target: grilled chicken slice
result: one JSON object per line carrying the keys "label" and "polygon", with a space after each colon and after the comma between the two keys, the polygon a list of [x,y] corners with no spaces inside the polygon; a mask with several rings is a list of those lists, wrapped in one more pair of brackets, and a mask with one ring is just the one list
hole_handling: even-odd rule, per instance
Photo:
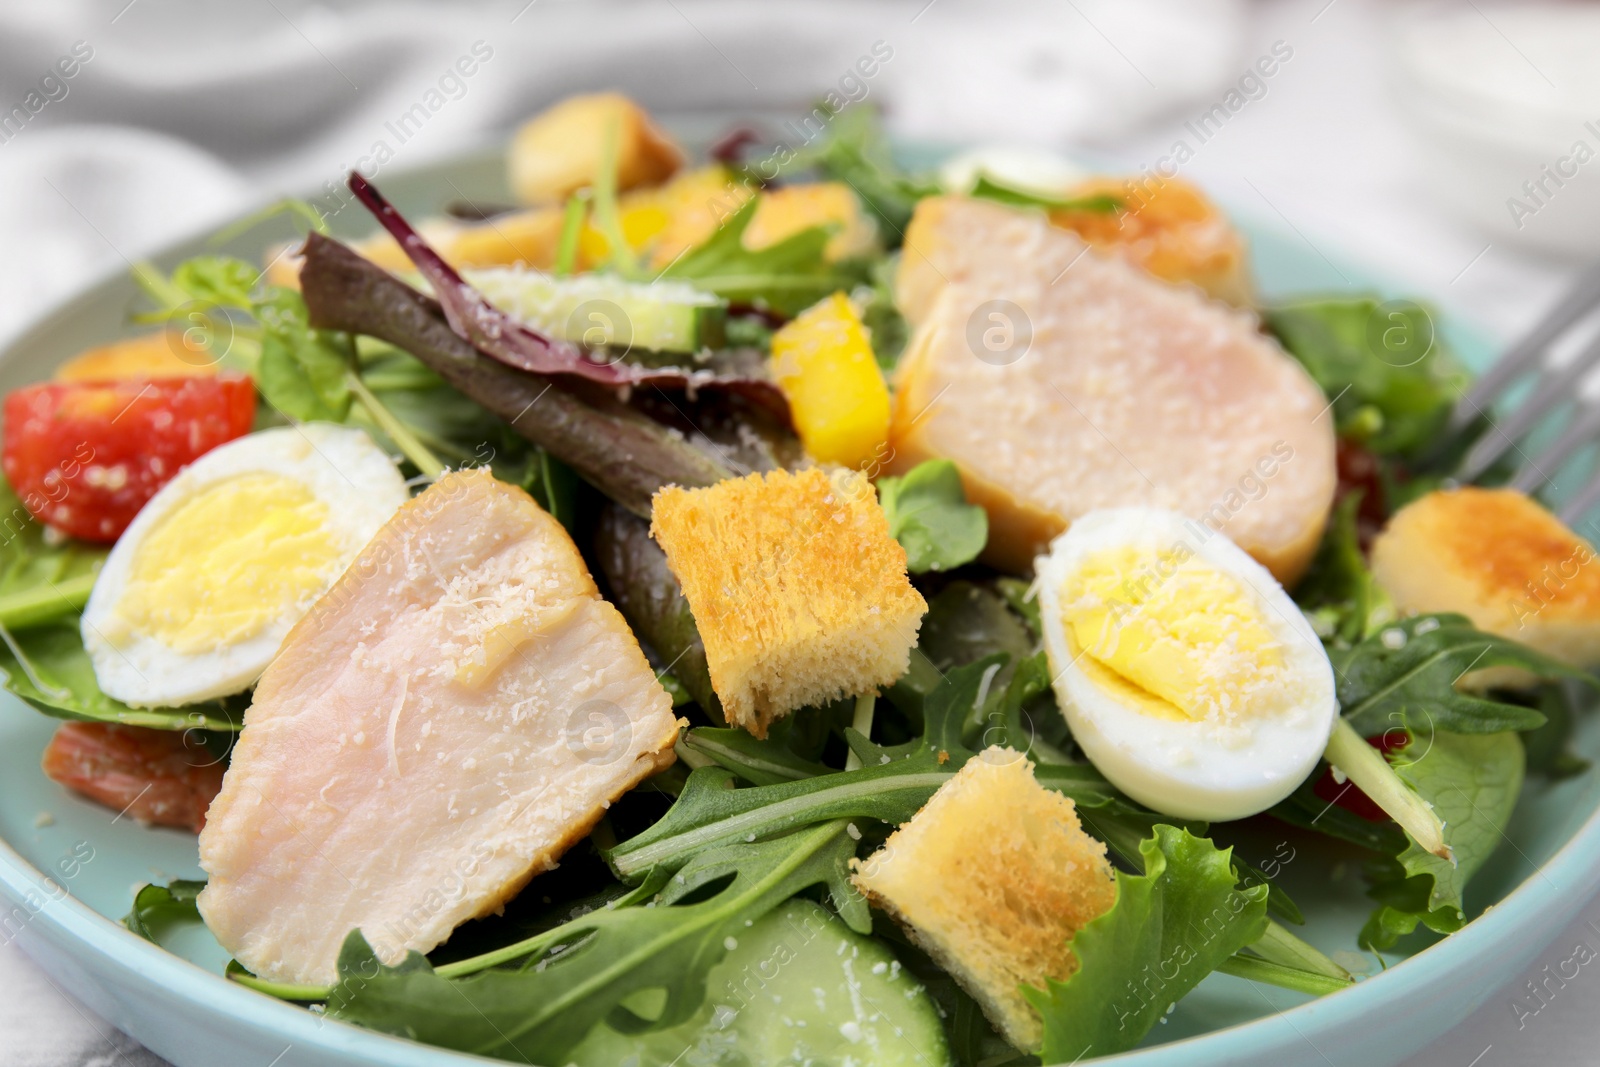
{"label": "grilled chicken slice", "polygon": [[909,226],[896,287],[898,304],[915,330],[900,363],[891,432],[892,470],[899,473],[928,458],[947,457],[959,466],[968,496],[988,509],[991,522],[987,560],[1006,569],[1025,571],[1052,538],[1076,518],[1096,508],[1143,505],[1173,509],[1234,540],[1287,584],[1303,573],[1321,537],[1336,485],[1334,432],[1323,393],[1293,358],[1258,330],[1254,318],[1088,248],[1077,235],[1050,225],[1043,215],[964,198],[940,197],[922,200]]}
{"label": "grilled chicken slice", "polygon": [[524,493],[481,471],[449,473],[399,511],[290,635],[259,683],[229,770],[200,839],[201,863],[211,877],[198,905],[220,943],[253,973],[280,982],[326,984],[335,979],[338,952],[349,931],[360,928],[382,960],[398,963],[408,950],[430,951],[464,921],[494,912],[591,829],[610,802],[672,761],[677,725],[670,702],[621,616],[598,592],[566,530]]}

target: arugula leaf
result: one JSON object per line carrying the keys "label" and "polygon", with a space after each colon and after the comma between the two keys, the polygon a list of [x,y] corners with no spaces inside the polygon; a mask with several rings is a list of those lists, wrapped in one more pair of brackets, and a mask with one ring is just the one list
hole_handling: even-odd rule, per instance
{"label": "arugula leaf", "polygon": [[175,880],[165,886],[150,884],[143,886],[136,894],[132,909],[122,922],[131,932],[156,944],[163,944],[163,935],[173,926],[198,924],[203,921],[196,903],[199,893],[207,886],[205,881]]}
{"label": "arugula leaf", "polygon": [[[725,939],[807,887],[824,884],[849,925],[862,932],[871,927],[864,900],[849,887],[847,866],[857,847],[836,819],[772,841],[704,850],[664,883],[654,907],[622,906],[595,911],[531,940],[528,955],[514,968],[488,970],[452,981],[414,951],[396,968],[382,965],[359,932],[351,932],[339,959],[340,979],[328,1001],[328,1014],[371,1028],[462,1051],[529,1062],[557,1063],[601,1021],[634,1032],[677,1025],[689,1019],[705,1002],[707,975],[726,953]],[[666,1002],[654,1018],[646,1021],[627,1007],[628,999],[647,991],[662,991]]]}
{"label": "arugula leaf", "polygon": [[1381,302],[1375,295],[1309,301],[1267,309],[1263,324],[1306,369],[1331,400],[1340,435],[1357,437],[1379,455],[1416,455],[1434,443],[1470,376],[1436,334],[1430,311],[1410,301]]}
{"label": "arugula leaf", "polygon": [[743,237],[759,205],[759,197],[750,198],[702,244],[688,252],[663,271],[660,277],[693,281],[697,287],[735,303],[767,308],[791,317],[837,290],[849,290],[860,279],[860,271],[826,261],[824,250],[832,232],[826,226],[813,226],[757,251],[744,246]]}
{"label": "arugula leaf", "polygon": [[1030,582],[1014,577],[1004,576],[995,580],[994,585],[996,590],[1006,601],[1011,610],[1023,619],[1036,642],[1042,639],[1042,622],[1039,603],[1037,597],[1032,595]]}
{"label": "arugula leaf", "polygon": [[1413,617],[1393,623],[1347,650],[1330,654],[1338,681],[1338,697],[1343,713],[1357,733],[1369,738],[1399,725],[1428,736],[1437,731],[1481,734],[1538,728],[1546,720],[1538,710],[1456,691],[1455,682],[1471,671],[1503,666],[1522,668],[1544,679],[1565,678],[1600,686],[1593,675],[1558,662],[1513,641],[1475,629],[1463,615],[1439,614]]}
{"label": "arugula leaf", "polygon": [[906,549],[909,570],[914,573],[951,569],[974,560],[987,544],[988,530],[987,513],[980,507],[967,502],[956,465],[951,460],[931,460],[921,463],[905,475],[882,477],[876,482],[881,505],[888,516],[891,535]]}
{"label": "arugula leaf", "polygon": [[174,270],[171,281],[193,299],[214,305],[252,311],[255,303],[253,293],[262,273],[258,268],[241,259],[221,256],[197,256],[180,263]]}
{"label": "arugula leaf", "polygon": [[109,722],[169,730],[201,729],[237,732],[241,727],[243,712],[250,702],[249,694],[177,708],[133,708],[104,694],[99,688],[88,653],[84,650],[75,614],[69,619],[11,635],[11,641],[0,645],[0,675],[4,676],[5,688],[37,710],[54,718]]}
{"label": "arugula leaf", "polygon": [[[999,654],[950,671],[923,702],[925,733],[916,740],[900,746],[880,746],[849,729],[845,737],[863,765],[859,769],[749,788],[730,789],[735,774],[718,766],[694,770],[671,810],[649,829],[609,850],[607,858],[619,878],[640,884],[655,873],[674,870],[707,848],[767,838],[831,819],[873,819],[893,825],[908,821],[974,754],[962,742],[961,733],[987,677],[1005,663]],[[1073,798],[1087,826],[1113,843],[1130,833],[1143,834],[1147,815],[1121,799],[1098,772],[1086,765],[1039,767],[1039,782]]]}
{"label": "arugula leaf", "polygon": [[1048,981],[1044,990],[1024,986],[1023,991],[1043,1017],[1044,1037],[1041,1058],[1048,1063],[1063,1063],[1132,1049],[1172,1005],[1240,949],[1264,936],[1267,928],[1267,886],[1239,889],[1229,850],[1218,850],[1210,841],[1163,824],[1140,846],[1145,873],[1139,877],[1117,872],[1117,898],[1112,908],[1083,928],[1071,942],[1080,967],[1066,982]]}
{"label": "arugula leaf", "polygon": [[697,727],[688,731],[680,742],[684,747],[709,759],[751,784],[762,785],[801,780],[832,772],[833,768],[800,754],[789,744],[798,715],[792,715],[774,724],[765,740],[755,738],[742,728]]}
{"label": "arugula leaf", "polygon": [[1396,853],[1405,847],[1405,836],[1397,825],[1391,822],[1373,822],[1316,795],[1313,788],[1318,775],[1313,775],[1289,796],[1267,812],[1285,823],[1310,831],[1314,831],[1380,853]]}
{"label": "arugula leaf", "polygon": [[306,307],[298,292],[275,287],[254,304],[254,312],[263,330],[256,382],[265,400],[282,414],[298,421],[343,422],[351,409],[352,395],[350,387],[355,353],[347,335],[310,328]]}
{"label": "arugula leaf", "polygon": [[855,294],[862,304],[861,319],[868,332],[874,355],[880,367],[887,372],[894,370],[909,338],[909,325],[895,303],[894,292],[894,280],[898,270],[899,255],[892,255],[878,260],[872,264],[870,271],[870,288],[860,287]]}
{"label": "arugula leaf", "polygon": [[1313,627],[1325,641],[1330,639],[1345,645],[1356,643],[1396,617],[1393,603],[1376,581],[1361,550],[1357,528],[1357,517],[1362,499],[1360,491],[1345,496],[1337,505],[1310,569],[1295,590],[1295,599],[1311,620]]}
{"label": "arugula leaf", "polygon": [[826,177],[848,183],[887,230],[884,236],[889,247],[898,247],[918,200],[942,191],[935,177],[907,174],[892,159],[889,137],[884,133],[876,107],[856,105],[833,114],[826,136],[814,145],[801,149],[784,169],[788,171],[813,167]]}
{"label": "arugula leaf", "polygon": [[1369,892],[1380,904],[1359,935],[1362,947],[1386,949],[1421,924],[1439,933],[1453,933],[1465,924],[1461,894],[1467,882],[1504,840],[1504,830],[1521,790],[1524,774],[1524,751],[1516,733],[1467,735],[1441,732],[1431,736],[1417,736],[1404,748],[1389,755],[1397,775],[1435,808],[1445,826],[1445,839],[1453,854],[1452,861],[1433,856],[1408,837],[1398,856],[1375,865],[1376,882]]}
{"label": "arugula leaf", "polygon": [[984,586],[965,580],[954,580],[931,598],[918,637],[917,647],[941,673],[1002,652],[1013,659],[1002,672],[1008,679],[1017,661],[1033,654],[1038,644],[1022,622],[1001,597]]}
{"label": "arugula leaf", "polygon": [[1527,772],[1546,776],[1553,780],[1561,780],[1585,772],[1592,763],[1577,754],[1571,747],[1577,704],[1576,684],[1570,683],[1542,685],[1538,694],[1538,708],[1546,718],[1545,725],[1521,735],[1526,754]]}
{"label": "arugula leaf", "polygon": [[108,551],[102,547],[71,540],[55,544],[46,543],[44,526],[34,519],[12,488],[0,478],[0,627],[13,631],[49,623],[77,613],[84,606]]}
{"label": "arugula leaf", "polygon": [[968,195],[974,198],[987,199],[1007,205],[1027,207],[1042,207],[1050,210],[1083,211],[1108,214],[1118,211],[1125,204],[1120,198],[1106,194],[1072,198],[1053,197],[1009,186],[981,173]]}

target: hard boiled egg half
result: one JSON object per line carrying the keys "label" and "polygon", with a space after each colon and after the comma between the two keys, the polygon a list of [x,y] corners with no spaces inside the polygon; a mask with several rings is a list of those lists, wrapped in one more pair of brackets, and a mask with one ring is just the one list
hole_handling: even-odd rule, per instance
{"label": "hard boiled egg half", "polygon": [[329,424],[310,423],[252,433],[211,450],[181,472],[145,505],[113,548],[97,580],[81,620],[82,637],[103,692],[132,706],[176,706],[243,692],[261,675],[291,628],[336,579],[409,494],[397,467],[363,431]]}
{"label": "hard boiled egg half", "polygon": [[1155,811],[1181,818],[1228,821],[1260,812],[1287,796],[1313,771],[1327,744],[1337,712],[1332,668],[1323,647],[1303,615],[1270,573],[1222,534],[1173,512],[1147,508],[1097,510],[1077,519],[1036,563],[1041,619],[1056,692],[1074,737],[1090,761],[1118,788]]}

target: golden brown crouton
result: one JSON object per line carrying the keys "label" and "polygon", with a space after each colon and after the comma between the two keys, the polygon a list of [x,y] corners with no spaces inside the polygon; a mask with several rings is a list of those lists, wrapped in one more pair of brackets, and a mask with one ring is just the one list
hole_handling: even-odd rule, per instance
{"label": "golden brown crouton", "polygon": [[1247,242],[1221,211],[1195,186],[1183,180],[1148,177],[1126,179],[1098,178],[1071,192],[1076,199],[1105,195],[1116,198],[1121,205],[1116,211],[1052,210],[1051,221],[1078,234],[1094,248],[1121,257],[1167,282],[1195,284],[1209,296],[1243,308],[1253,303],[1253,286],[1249,272]]}
{"label": "golden brown crouton", "polygon": [[[1534,500],[1517,490],[1469,488],[1432,492],[1395,513],[1372,547],[1372,565],[1375,577],[1402,614],[1452,612],[1466,615],[1479,629],[1510,638],[1579,668],[1600,667],[1600,570],[1592,547]],[[1469,677],[1473,686],[1526,684],[1525,672],[1496,669]]]}
{"label": "golden brown crouton", "polygon": [[652,529],[684,591],[705,646],[711,680],[730,721],[763,738],[771,721],[797,708],[887,686],[905,673],[926,603],[907,578],[905,550],[892,538],[872,486],[859,474],[811,469],[792,474],[781,470],[729,480],[704,489],[664,488],[654,497]]}
{"label": "golden brown crouton", "polygon": [[1043,988],[1046,979],[1066,980],[1079,966],[1069,946],[1077,932],[1115,903],[1116,887],[1104,844],[1083,832],[1072,800],[1037,784],[1029,759],[1009,748],[992,747],[971,760],[865,862],[856,861],[853,882],[873,904],[885,910],[979,1003],[988,1018],[1017,1049],[1038,1051],[1043,1038],[1040,1015],[1019,990],[1022,983]]}
{"label": "golden brown crouton", "polygon": [[509,179],[513,192],[523,203],[536,204],[558,201],[595,182],[607,136],[616,136],[617,190],[658,184],[671,176],[683,162],[683,153],[640,106],[619,93],[603,93],[569,97],[529,120],[515,134],[509,152]]}

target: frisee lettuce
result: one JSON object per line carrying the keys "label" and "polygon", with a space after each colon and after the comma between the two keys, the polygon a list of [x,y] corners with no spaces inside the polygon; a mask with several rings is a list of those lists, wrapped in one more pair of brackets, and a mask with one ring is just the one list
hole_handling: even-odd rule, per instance
{"label": "frisee lettuce", "polygon": [[1217,849],[1210,841],[1171,826],[1159,825],[1141,846],[1144,874],[1117,873],[1117,897],[1111,909],[1085,926],[1071,941],[1079,969],[1064,982],[1047,981],[1044,990],[1024,986],[1024,993],[1039,1011],[1045,1028],[1041,1058],[1048,1063],[1066,1063],[1132,1049],[1176,1001],[1245,946],[1262,938],[1267,930],[1267,885],[1240,888],[1229,850]]}

